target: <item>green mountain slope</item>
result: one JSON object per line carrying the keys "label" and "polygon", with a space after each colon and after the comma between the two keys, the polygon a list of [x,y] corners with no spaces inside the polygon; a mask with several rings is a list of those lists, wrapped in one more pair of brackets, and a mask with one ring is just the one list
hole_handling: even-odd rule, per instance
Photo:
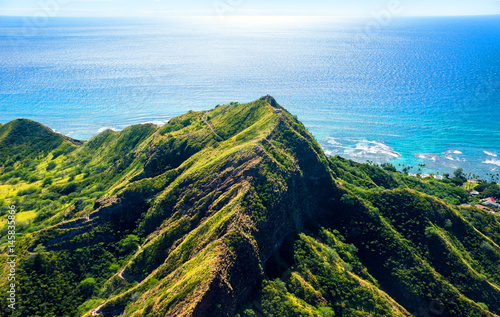
{"label": "green mountain slope", "polygon": [[[78,142],[40,128],[14,129],[16,122],[0,126],[0,155],[9,156],[17,152],[15,160],[1,167],[0,190],[3,220],[7,205],[17,205],[18,302],[14,312],[1,305],[0,315],[27,316],[412,316],[495,316],[500,314],[500,229],[498,215],[474,208],[457,206],[468,199],[466,192],[451,182],[431,180],[421,181],[386,168],[352,162],[339,157],[327,157],[303,125],[267,95],[252,103],[224,105],[206,112],[191,112],[173,119],[166,126],[136,125],[119,132],[105,131],[86,142]],[[6,291],[6,274],[2,274],[1,291]],[[5,238],[2,238],[2,260],[6,259]],[[4,225],[2,237],[8,232]]]}
{"label": "green mountain slope", "polygon": [[73,147],[81,144],[81,142],[72,139],[53,132],[51,129],[39,123],[25,119],[17,119],[0,126],[0,159],[7,165],[11,164],[22,159],[34,158],[38,155],[46,155],[57,148],[61,151],[71,151]]}

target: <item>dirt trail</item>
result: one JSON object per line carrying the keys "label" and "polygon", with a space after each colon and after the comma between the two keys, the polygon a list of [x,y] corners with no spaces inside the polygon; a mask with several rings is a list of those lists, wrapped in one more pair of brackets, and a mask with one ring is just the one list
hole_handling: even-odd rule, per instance
{"label": "dirt trail", "polygon": [[203,115],[202,119],[209,127],[212,131],[218,138],[222,139],[222,137],[220,137],[209,123],[206,119],[206,117],[208,113],[208,111],[205,111],[204,115]]}

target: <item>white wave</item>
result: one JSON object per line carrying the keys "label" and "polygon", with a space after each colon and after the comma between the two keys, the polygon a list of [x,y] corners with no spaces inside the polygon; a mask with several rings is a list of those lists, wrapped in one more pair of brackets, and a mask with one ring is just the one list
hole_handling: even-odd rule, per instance
{"label": "white wave", "polygon": [[488,151],[483,151],[483,153],[489,156],[497,157],[498,155],[492,152]]}
{"label": "white wave", "polygon": [[100,133],[104,131],[109,129],[116,132],[119,131],[120,131],[120,129],[112,127],[103,127],[99,129],[98,128],[97,133]]}
{"label": "white wave", "polygon": [[484,164],[490,164],[498,166],[500,166],[500,160],[498,159],[493,158],[488,160],[483,161]]}
{"label": "white wave", "polygon": [[455,157],[450,154],[451,153],[446,153],[445,155],[445,159],[447,160],[461,162],[465,162],[468,161],[464,158],[463,158],[456,156]]}
{"label": "white wave", "polygon": [[378,142],[374,141],[362,140],[355,145],[355,148],[349,148],[344,150],[344,153],[351,156],[360,157],[370,157],[379,156],[388,159],[401,157],[401,154],[396,152],[389,146],[383,143]]}
{"label": "white wave", "polygon": [[416,152],[415,157],[422,159],[430,160],[435,161],[439,159],[440,158],[439,155],[431,153],[417,153]]}
{"label": "white wave", "polygon": [[456,150],[452,153],[457,154],[464,154],[460,151]]}
{"label": "white wave", "polygon": [[158,126],[162,126],[166,124],[166,122],[165,121],[157,120],[153,120],[151,121],[147,121],[140,124],[153,124]]}
{"label": "white wave", "polygon": [[349,159],[360,162],[372,161],[378,163],[382,163],[402,156],[400,154],[394,151],[394,149],[382,142],[372,141],[366,139],[352,138],[342,138],[328,137],[323,140],[324,150],[327,155],[333,155],[337,154]]}
{"label": "white wave", "polygon": [[338,139],[332,138],[328,138],[327,143],[335,146],[339,146],[342,144],[336,140]]}

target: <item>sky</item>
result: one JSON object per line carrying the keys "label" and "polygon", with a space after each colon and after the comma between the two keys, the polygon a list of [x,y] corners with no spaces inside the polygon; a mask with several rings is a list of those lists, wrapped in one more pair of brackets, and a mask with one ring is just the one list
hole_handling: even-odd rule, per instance
{"label": "sky", "polygon": [[424,15],[473,15],[500,14],[500,0],[0,0],[0,15],[35,16],[44,14],[51,16],[147,16],[162,17],[200,15],[216,16],[221,15],[248,15],[252,16],[267,15],[277,15],[292,16],[296,15],[315,16],[340,16],[351,17],[368,16],[382,12],[388,12],[392,7],[393,15],[407,16]]}

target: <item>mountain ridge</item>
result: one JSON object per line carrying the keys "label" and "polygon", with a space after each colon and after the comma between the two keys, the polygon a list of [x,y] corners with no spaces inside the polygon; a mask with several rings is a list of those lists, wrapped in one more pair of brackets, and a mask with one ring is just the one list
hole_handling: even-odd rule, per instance
{"label": "mountain ridge", "polygon": [[[42,314],[153,316],[362,316],[408,316],[421,314],[449,316],[497,316],[500,311],[500,276],[495,265],[500,258],[500,227],[498,217],[473,208],[464,208],[448,203],[466,199],[468,193],[445,182],[414,180],[400,173],[335,157],[328,157],[304,126],[269,95],[248,104],[233,103],[204,112],[190,112],[172,119],[164,126],[136,125],[114,133],[104,131],[86,142],[72,145],[71,150],[58,148],[39,153],[34,164],[21,159],[17,168],[7,165],[1,166],[7,182],[18,179],[17,185],[24,195],[4,196],[24,209],[35,208],[37,216],[22,234],[19,289],[31,287],[31,295],[20,299],[22,317],[40,314],[35,303],[43,300],[52,304],[43,308]],[[48,297],[42,285],[52,275],[69,295],[63,298]],[[44,178],[24,180],[20,169],[28,174],[44,174]],[[41,268],[57,268],[67,273],[57,277]],[[27,159],[33,155],[21,152]]]}

